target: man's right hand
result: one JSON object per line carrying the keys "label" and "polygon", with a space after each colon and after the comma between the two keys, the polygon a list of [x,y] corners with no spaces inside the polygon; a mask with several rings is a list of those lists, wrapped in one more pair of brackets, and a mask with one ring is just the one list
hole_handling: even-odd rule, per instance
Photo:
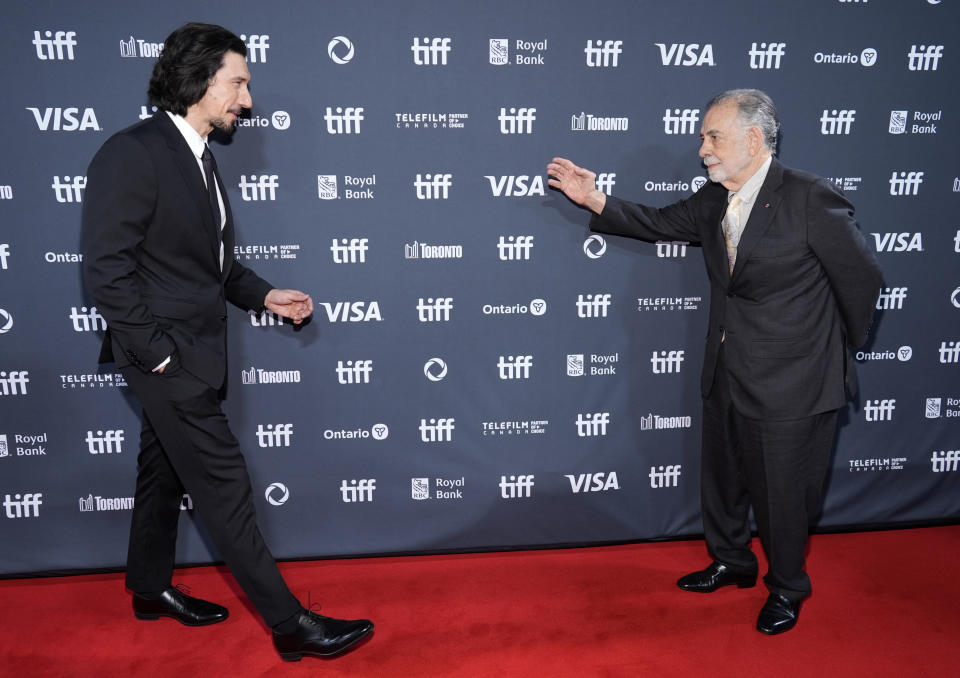
{"label": "man's right hand", "polygon": [[579,205],[586,207],[599,215],[605,206],[606,195],[595,188],[595,173],[576,165],[567,159],[556,157],[547,166],[548,181],[549,185],[562,191],[570,200]]}

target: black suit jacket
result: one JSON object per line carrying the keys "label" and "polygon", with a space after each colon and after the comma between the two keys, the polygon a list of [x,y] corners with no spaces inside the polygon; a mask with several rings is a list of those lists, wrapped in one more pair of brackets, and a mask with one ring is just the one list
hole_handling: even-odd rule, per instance
{"label": "black suit jacket", "polygon": [[839,408],[856,389],[855,375],[847,346],[861,346],[866,340],[882,282],[881,269],[854,219],[853,206],[832,183],[808,173],[787,168],[774,157],[741,236],[734,271],[730,275],[721,224],[726,209],[728,191],[721,184],[709,182],[690,198],[659,209],[608,197],[603,213],[592,218],[591,230],[647,240],[682,240],[701,244],[711,289],[710,313],[701,383],[702,396],[710,396],[723,335],[732,402],[741,414],[754,419],[783,420],[799,418]]}
{"label": "black suit jacket", "polygon": [[120,366],[134,365],[147,373],[175,353],[186,369],[217,390],[223,385],[226,372],[226,300],[246,309],[261,309],[271,285],[233,259],[234,229],[226,189],[217,177],[226,212],[226,224],[222,232],[224,251],[223,271],[219,262],[219,224],[214,224],[202,172],[185,139],[166,112],[161,112],[112,136],[99,150],[88,169],[82,223],[83,270],[88,291],[108,326],[101,353],[101,363],[113,360]]}

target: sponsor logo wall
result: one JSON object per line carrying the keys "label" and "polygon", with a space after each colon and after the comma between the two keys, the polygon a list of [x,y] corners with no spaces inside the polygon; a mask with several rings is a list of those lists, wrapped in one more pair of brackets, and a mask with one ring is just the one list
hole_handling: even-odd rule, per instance
{"label": "sponsor logo wall", "polygon": [[[960,68],[960,6],[945,2],[820,2],[804,8],[811,21],[797,23],[792,5],[746,0],[721,15],[708,0],[675,5],[614,0],[597,7],[557,0],[547,21],[540,7],[496,0],[479,7],[381,3],[375,16],[359,19],[351,5],[307,4],[293,18],[249,0],[211,5],[248,46],[254,104],[230,143],[213,143],[237,227],[233,257],[278,286],[305,289],[316,302],[313,320],[301,328],[272,313],[230,310],[229,418],[246,454],[262,529],[279,558],[606,542],[697,534],[700,418],[699,375],[710,294],[698,245],[679,241],[644,243],[586,232],[589,215],[548,187],[543,167],[560,154],[593,170],[600,191],[657,206],[689,197],[708,181],[695,153],[707,99],[723,86],[761,87],[778,103],[785,132],[779,155],[787,165],[820,174],[846,194],[885,273],[870,342],[849,355],[859,374],[860,395],[845,408],[821,525],[828,528],[960,519],[960,181],[951,149],[960,147],[960,95],[952,85]],[[138,408],[118,368],[96,363],[106,321],[82,287],[79,230],[89,160],[109,135],[154,113],[143,92],[165,35],[192,17],[173,7],[85,15],[63,0],[17,11],[0,25],[4,162],[0,178],[0,502],[0,574],[123,566],[139,442]],[[183,563],[218,560],[189,521],[183,522],[179,557]],[[762,30],[736,17],[759,12],[769,19]],[[689,22],[688,16],[714,16],[709,33]]]}

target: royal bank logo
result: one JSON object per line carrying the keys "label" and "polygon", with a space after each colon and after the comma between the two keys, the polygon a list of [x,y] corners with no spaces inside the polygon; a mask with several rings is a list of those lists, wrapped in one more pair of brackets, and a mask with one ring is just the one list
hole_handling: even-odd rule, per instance
{"label": "royal bank logo", "polygon": [[365,109],[362,107],[338,107],[334,108],[327,106],[324,118],[326,122],[326,130],[328,134],[344,135],[359,134],[360,132],[361,122],[365,119],[363,114]]}
{"label": "royal bank logo", "polygon": [[135,497],[104,497],[90,493],[87,498],[79,497],[79,512],[129,511],[134,509]]}
{"label": "royal bank logo", "polygon": [[880,233],[874,232],[870,234],[874,237],[876,252],[923,252],[922,233],[918,232],[912,233]]}
{"label": "royal bank logo", "polygon": [[79,131],[102,131],[93,108],[65,107],[47,107],[43,109],[32,107],[25,108],[33,114],[36,123],[40,131],[62,131],[66,132]]}
{"label": "royal bank logo", "polygon": [[514,40],[514,58],[511,62],[510,53],[510,40],[506,38],[489,39],[489,64],[499,66],[513,64],[523,66],[540,66],[545,65],[545,54],[548,48],[548,39],[534,41],[518,39]]}
{"label": "royal bank logo", "polygon": [[500,304],[484,304],[481,311],[485,315],[524,315],[529,314],[538,317],[543,316],[547,311],[547,304],[545,300],[540,298],[536,298],[527,303],[514,304],[510,305]]}
{"label": "royal bank logo", "polygon": [[250,63],[265,63],[267,60],[267,51],[270,47],[269,43],[270,35],[249,35],[241,34],[240,39],[245,43],[247,50],[246,60]]}
{"label": "royal bank logo", "polygon": [[[463,493],[465,485],[465,477],[458,478],[437,478],[434,480],[435,488],[432,498],[439,500],[459,500],[463,499]],[[412,499],[420,501],[431,499],[430,486],[430,478],[411,478],[411,495]]]}
{"label": "royal bank logo", "polygon": [[258,424],[256,435],[259,447],[263,448],[284,447],[290,447],[292,443],[293,427],[293,423],[281,423],[277,424]]}
{"label": "royal bank logo", "polygon": [[620,487],[616,471],[610,471],[608,472],[572,474],[564,474],[570,483],[571,492],[575,494],[595,492],[603,492],[611,490],[619,490]]}
{"label": "royal bank logo", "polygon": [[436,130],[457,129],[465,129],[466,122],[469,118],[469,113],[449,113],[427,112],[420,112],[416,113],[395,113],[396,129]]}
{"label": "royal bank logo", "polygon": [[584,376],[588,374],[592,376],[606,376],[615,375],[620,358],[618,352],[611,354],[589,354],[589,361],[584,354],[567,354],[566,359],[566,370],[568,376]]}
{"label": "royal bank logo", "polygon": [[301,383],[301,374],[300,370],[268,370],[252,367],[241,371],[241,380],[243,385],[276,384],[282,384]]}
{"label": "royal bank logo", "polygon": [[960,468],[960,450],[949,450],[945,451],[934,451],[931,456],[932,468],[932,472],[936,473],[951,472],[957,472]]}
{"label": "royal bank logo", "polygon": [[697,311],[702,303],[702,298],[698,296],[690,296],[688,297],[679,297],[637,298],[638,303],[637,308],[639,312],[662,311]]}
{"label": "royal bank logo", "polygon": [[7,434],[0,434],[0,458],[4,458],[10,456],[9,446],[8,445]]}
{"label": "royal bank logo", "polygon": [[567,376],[585,376],[585,371],[584,354],[568,354],[566,362],[567,368]]}
{"label": "royal bank logo", "polygon": [[489,41],[489,64],[499,66],[510,64],[509,53],[509,39],[503,38],[491,38]]}
{"label": "royal bank logo", "polygon": [[39,60],[75,60],[74,48],[78,45],[76,31],[59,31],[44,30],[42,36],[40,30],[35,30],[32,43],[36,49],[36,55]]}
{"label": "royal bank logo", "polygon": [[606,318],[612,303],[612,293],[595,293],[591,294],[579,294],[576,303],[577,318]]}
{"label": "royal bank logo", "polygon": [[876,306],[876,310],[903,310],[905,299],[907,298],[908,288],[904,287],[893,287],[895,288],[886,287],[880,292]]}
{"label": "royal bank logo", "polygon": [[318,175],[318,197],[322,200],[334,200],[338,198],[338,180],[336,175]]}
{"label": "royal bank logo", "polygon": [[584,50],[587,67],[606,68],[619,66],[619,57],[622,53],[623,40],[588,40]]}
{"label": "royal bank logo", "polygon": [[651,430],[663,430],[688,429],[692,427],[692,416],[664,416],[652,413],[640,417],[640,428],[642,431]]}
{"label": "royal bank logo", "polygon": [[453,432],[455,429],[455,418],[430,418],[430,419],[420,419],[419,429],[421,441],[425,443],[448,442],[452,442]]}
{"label": "royal bank logo", "polygon": [[925,405],[925,418],[931,419],[940,418],[942,415],[942,398],[927,398]]}
{"label": "royal bank logo", "polygon": [[682,466],[680,465],[662,465],[660,466],[651,466],[649,475],[651,488],[657,489],[674,487],[678,487]]}
{"label": "royal bank logo", "polygon": [[0,396],[11,396],[26,395],[28,391],[27,385],[30,381],[28,371],[0,371]]}
{"label": "royal bank logo", "polygon": [[501,107],[498,119],[500,124],[499,129],[501,134],[533,134],[533,124],[536,119],[536,108],[517,108],[513,107],[509,108]]}
{"label": "royal bank logo", "polygon": [[79,310],[75,307],[71,307],[71,311],[68,317],[72,322],[72,327],[74,332],[106,331],[107,327],[106,321],[94,305],[89,308],[82,306]]}
{"label": "royal bank logo", "polygon": [[344,65],[350,62],[353,58],[355,54],[355,49],[353,44],[347,37],[341,36],[336,36],[328,43],[327,52],[328,56],[335,64]]}
{"label": "royal bank logo", "polygon": [[686,44],[682,43],[654,43],[659,49],[662,66],[682,66],[686,67],[705,66],[715,66],[712,43],[701,45],[697,43]]}
{"label": "royal bank logo", "polygon": [[954,397],[941,398],[940,397],[926,399],[925,417],[929,419],[946,418],[960,418],[960,398]]}
{"label": "royal bank logo", "polygon": [[942,119],[942,109],[935,112],[914,111],[912,115],[906,110],[891,110],[888,132],[892,134],[937,134],[937,125]]}
{"label": "royal bank logo", "polygon": [[131,35],[128,40],[121,39],[119,43],[120,45],[120,54],[122,58],[158,58],[162,52],[164,45],[162,42],[152,42],[141,39],[137,39]]}
{"label": "royal bank logo", "polygon": [[366,238],[333,238],[330,249],[332,254],[333,262],[337,264],[343,264],[366,263],[366,254],[369,240]]}
{"label": "royal bank logo", "polygon": [[694,134],[696,131],[696,126],[699,120],[700,109],[691,109],[667,108],[663,117],[664,127],[664,133],[670,135]]}
{"label": "royal bank logo", "polygon": [[452,185],[452,174],[448,173],[424,174],[422,175],[418,173],[413,183],[417,200],[445,200],[449,199],[449,191]]}
{"label": "royal bank logo", "polygon": [[503,420],[499,421],[492,421],[482,422],[482,436],[490,438],[498,438],[521,437],[531,435],[544,435],[547,431],[549,424],[549,420]]}
{"label": "royal bank logo", "polygon": [[877,422],[892,421],[896,407],[896,399],[881,399],[879,400],[867,400],[864,405],[865,422]]}
{"label": "royal bank logo", "polygon": [[602,257],[608,248],[605,240],[601,235],[595,234],[586,238],[583,245],[583,253],[589,258],[594,259],[598,259]]}
{"label": "royal bank logo", "polygon": [[629,127],[629,117],[613,117],[597,116],[581,112],[579,115],[575,114],[571,116],[571,131],[619,132],[628,131]]}
{"label": "royal bank logo", "polygon": [[421,38],[415,36],[411,48],[414,64],[421,66],[425,65],[430,66],[435,66],[439,65],[444,66],[448,65],[448,56],[452,49],[451,38],[433,38],[423,37],[421,45]]}
{"label": "royal bank logo", "polygon": [[7,434],[0,434],[0,458],[11,456],[21,457],[26,456],[46,456],[47,452],[48,437],[47,433],[33,435],[15,434],[13,436],[14,445],[9,446]]}
{"label": "royal bank logo", "polygon": [[4,309],[0,308],[0,334],[4,334],[10,332],[13,327],[13,315]]}
{"label": "royal bank logo", "polygon": [[659,351],[653,350],[652,355],[651,362],[653,374],[672,374],[681,372],[681,366],[685,359],[685,350],[663,350]]}
{"label": "royal bank logo", "polygon": [[785,55],[786,43],[768,42],[770,43],[762,42],[758,45],[755,41],[748,52],[749,62],[749,67],[754,70],[759,69],[780,69],[781,63],[781,58]]}
{"label": "royal bank logo", "polygon": [[273,506],[282,506],[290,499],[290,491],[284,484],[277,482],[271,484],[266,488],[265,495],[266,501]]}
{"label": "royal bank logo", "polygon": [[448,375],[448,368],[447,364],[443,359],[434,357],[428,360],[425,364],[423,369],[424,375],[429,381],[436,382],[442,381]]}
{"label": "royal bank logo", "polygon": [[820,133],[823,135],[850,135],[851,127],[855,119],[856,109],[824,109],[820,119],[821,124]]}
{"label": "royal bank logo", "polygon": [[82,202],[82,197],[87,181],[87,176],[78,175],[78,176],[59,176],[54,176],[51,186],[55,194],[56,201],[59,203],[78,203]]}
{"label": "royal bank logo", "polygon": [[896,458],[855,459],[848,460],[848,471],[852,473],[882,471],[899,471],[904,469],[907,458],[901,457]]}
{"label": "royal bank logo", "polygon": [[301,244],[260,244],[252,245],[236,244],[234,247],[234,258],[238,261],[249,261],[253,260],[260,261],[272,260],[286,261],[295,260],[301,247]]}
{"label": "royal bank logo", "polygon": [[814,63],[819,64],[841,65],[856,64],[866,67],[872,67],[877,63],[878,57],[878,53],[876,49],[872,48],[865,48],[859,55],[851,52],[843,53],[838,53],[816,52],[813,57]]}
{"label": "royal bank logo", "polygon": [[913,71],[934,71],[938,70],[939,62],[943,55],[944,45],[919,45],[913,44],[907,55],[908,65],[908,70]]}
{"label": "royal bank logo", "polygon": [[433,245],[416,241],[409,244],[404,244],[404,259],[461,259],[463,256],[463,247],[460,245]]}

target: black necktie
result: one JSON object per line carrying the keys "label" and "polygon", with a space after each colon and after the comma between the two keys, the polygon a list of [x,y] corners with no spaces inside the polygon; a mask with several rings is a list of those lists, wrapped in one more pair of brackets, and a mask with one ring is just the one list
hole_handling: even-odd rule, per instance
{"label": "black necktie", "polygon": [[221,229],[221,215],[219,205],[217,187],[215,175],[216,173],[216,163],[208,147],[206,145],[201,157],[207,186],[208,196],[214,223],[219,239],[219,232]]}

